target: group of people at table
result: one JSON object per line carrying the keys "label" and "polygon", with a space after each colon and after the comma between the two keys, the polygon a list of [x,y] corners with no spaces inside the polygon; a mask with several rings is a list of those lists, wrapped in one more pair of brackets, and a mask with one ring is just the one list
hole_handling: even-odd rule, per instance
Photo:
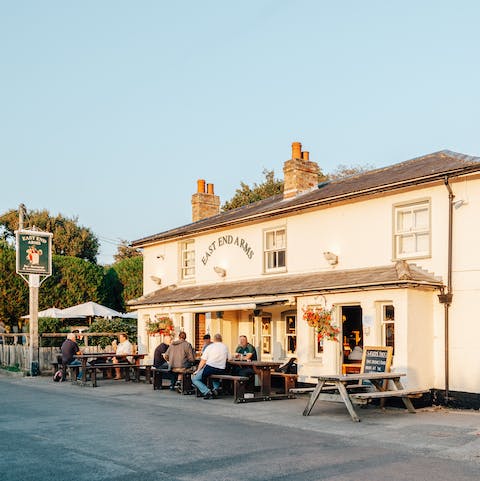
{"label": "group of people at table", "polygon": [[[255,347],[249,343],[247,337],[243,335],[239,337],[239,343],[234,354],[230,356],[228,347],[223,343],[221,334],[214,334],[213,341],[209,333],[203,337],[204,342],[199,362],[192,374],[192,382],[200,392],[205,399],[217,398],[220,384],[218,380],[213,380],[211,390],[208,386],[208,378],[212,375],[226,374],[227,369],[227,361],[231,359],[256,361],[257,357]],[[154,368],[161,369],[189,368],[195,366],[195,352],[192,345],[186,341],[186,332],[180,332],[177,340],[172,341],[168,335],[156,349],[154,353]],[[242,366],[235,366],[232,374],[240,376],[253,376],[253,369]],[[178,378],[178,374],[172,371],[170,389],[174,391]]]}
{"label": "group of people at table", "polygon": [[[208,377],[214,374],[225,374],[227,370],[227,363],[229,359],[237,360],[256,361],[257,355],[255,347],[249,343],[247,337],[243,335],[239,337],[239,343],[234,354],[230,357],[228,346],[223,343],[221,334],[215,334],[212,341],[210,334],[205,334],[200,359],[197,366],[194,347],[186,340],[186,335],[183,331],[178,334],[178,338],[174,340],[169,336],[165,336],[163,342],[155,349],[153,366],[158,369],[169,369],[170,375],[170,389],[174,390],[180,374],[174,369],[183,368],[194,368],[195,370],[192,374],[192,382],[206,399],[217,398],[220,384],[217,380],[212,381],[213,389],[208,388]],[[126,334],[120,334],[118,342],[114,341],[111,346],[115,349],[115,356],[111,357],[112,366],[115,370],[114,380],[121,380],[121,369],[113,366],[126,359],[130,360],[134,349]],[[69,333],[61,346],[62,360],[63,365],[81,365],[80,360],[75,357],[82,354],[77,342],[77,333]],[[253,369],[247,366],[234,366],[231,374],[249,377],[254,375]],[[82,378],[82,372],[78,372],[78,379]]]}
{"label": "group of people at table", "polygon": [[[132,344],[128,339],[128,337],[124,332],[118,335],[118,343],[114,340],[111,345],[115,350],[115,356],[111,357],[112,366],[115,370],[115,375],[114,380],[122,380],[120,367],[114,368],[114,365],[124,360],[132,361],[131,357],[134,353],[134,348]],[[61,345],[62,364],[72,366],[81,365],[81,361],[74,356],[82,355],[82,353],[77,343],[77,333],[69,333],[66,340]],[[82,373],[81,370],[78,374],[78,379],[82,379]]]}

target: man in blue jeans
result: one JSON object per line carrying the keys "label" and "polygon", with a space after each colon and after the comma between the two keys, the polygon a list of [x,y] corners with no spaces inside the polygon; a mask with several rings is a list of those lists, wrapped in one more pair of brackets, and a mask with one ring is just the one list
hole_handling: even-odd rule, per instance
{"label": "man in blue jeans", "polygon": [[193,374],[192,379],[193,384],[197,387],[204,397],[204,399],[211,399],[216,397],[218,393],[219,381],[213,381],[213,391],[210,390],[206,384],[209,376],[213,374],[225,374],[226,364],[229,355],[228,348],[222,341],[222,336],[219,334],[215,334],[213,343],[208,346],[202,354],[200,362],[197,369]]}

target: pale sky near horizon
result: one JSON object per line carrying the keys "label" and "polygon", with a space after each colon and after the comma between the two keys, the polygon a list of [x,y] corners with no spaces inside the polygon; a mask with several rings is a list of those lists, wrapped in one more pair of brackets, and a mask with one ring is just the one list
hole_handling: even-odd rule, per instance
{"label": "pale sky near horizon", "polygon": [[324,172],[331,172],[340,164],[380,167],[444,149],[480,156],[478,118],[480,99],[479,33],[480,1],[324,1],[320,0],[164,1],[0,1],[0,93],[0,159],[1,165],[0,214],[23,203],[29,208],[78,218],[79,224],[89,227],[102,241],[99,263],[110,263],[119,239],[133,240],[191,222],[191,199],[198,177],[213,183],[222,203],[232,197],[240,182],[261,182],[263,169],[274,169],[277,177],[282,177],[283,162],[290,157],[292,141],[300,141]]}

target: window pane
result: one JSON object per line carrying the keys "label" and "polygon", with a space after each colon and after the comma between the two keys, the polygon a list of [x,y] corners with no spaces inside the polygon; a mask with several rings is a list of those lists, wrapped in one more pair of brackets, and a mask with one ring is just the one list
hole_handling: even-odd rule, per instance
{"label": "window pane", "polygon": [[404,232],[409,231],[412,227],[412,216],[411,212],[407,211],[408,212],[402,211],[398,215],[398,222],[397,224],[399,233],[400,232]]}
{"label": "window pane", "polygon": [[428,252],[429,248],[429,236],[428,234],[424,234],[422,235],[417,235],[417,252]]}
{"label": "window pane", "polygon": [[266,249],[270,250],[271,249],[275,246],[275,232],[271,231],[273,232],[268,232],[266,235]]}
{"label": "window pane", "polygon": [[429,220],[428,209],[424,208],[426,209],[417,210],[414,215],[415,218],[414,225],[417,230],[421,229],[425,229],[428,228],[429,224]]}
{"label": "window pane", "polygon": [[276,248],[285,248],[286,244],[286,241],[285,230],[280,230],[276,232]]}
{"label": "window pane", "polygon": [[411,235],[409,236],[401,236],[399,239],[399,253],[401,254],[405,254],[415,252],[415,236]]}

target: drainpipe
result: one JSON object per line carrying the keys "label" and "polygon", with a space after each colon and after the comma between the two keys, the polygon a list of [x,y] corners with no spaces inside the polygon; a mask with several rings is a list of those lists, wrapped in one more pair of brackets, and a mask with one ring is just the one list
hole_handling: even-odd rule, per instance
{"label": "drainpipe", "polygon": [[447,249],[448,253],[447,268],[447,292],[442,291],[442,294],[439,295],[439,301],[444,304],[444,315],[445,345],[444,349],[445,353],[445,404],[448,405],[449,399],[449,309],[452,302],[453,295],[452,290],[452,262],[453,240],[453,205],[454,195],[448,180],[448,176],[445,176],[444,183],[448,191],[449,204],[448,209],[448,240]]}

